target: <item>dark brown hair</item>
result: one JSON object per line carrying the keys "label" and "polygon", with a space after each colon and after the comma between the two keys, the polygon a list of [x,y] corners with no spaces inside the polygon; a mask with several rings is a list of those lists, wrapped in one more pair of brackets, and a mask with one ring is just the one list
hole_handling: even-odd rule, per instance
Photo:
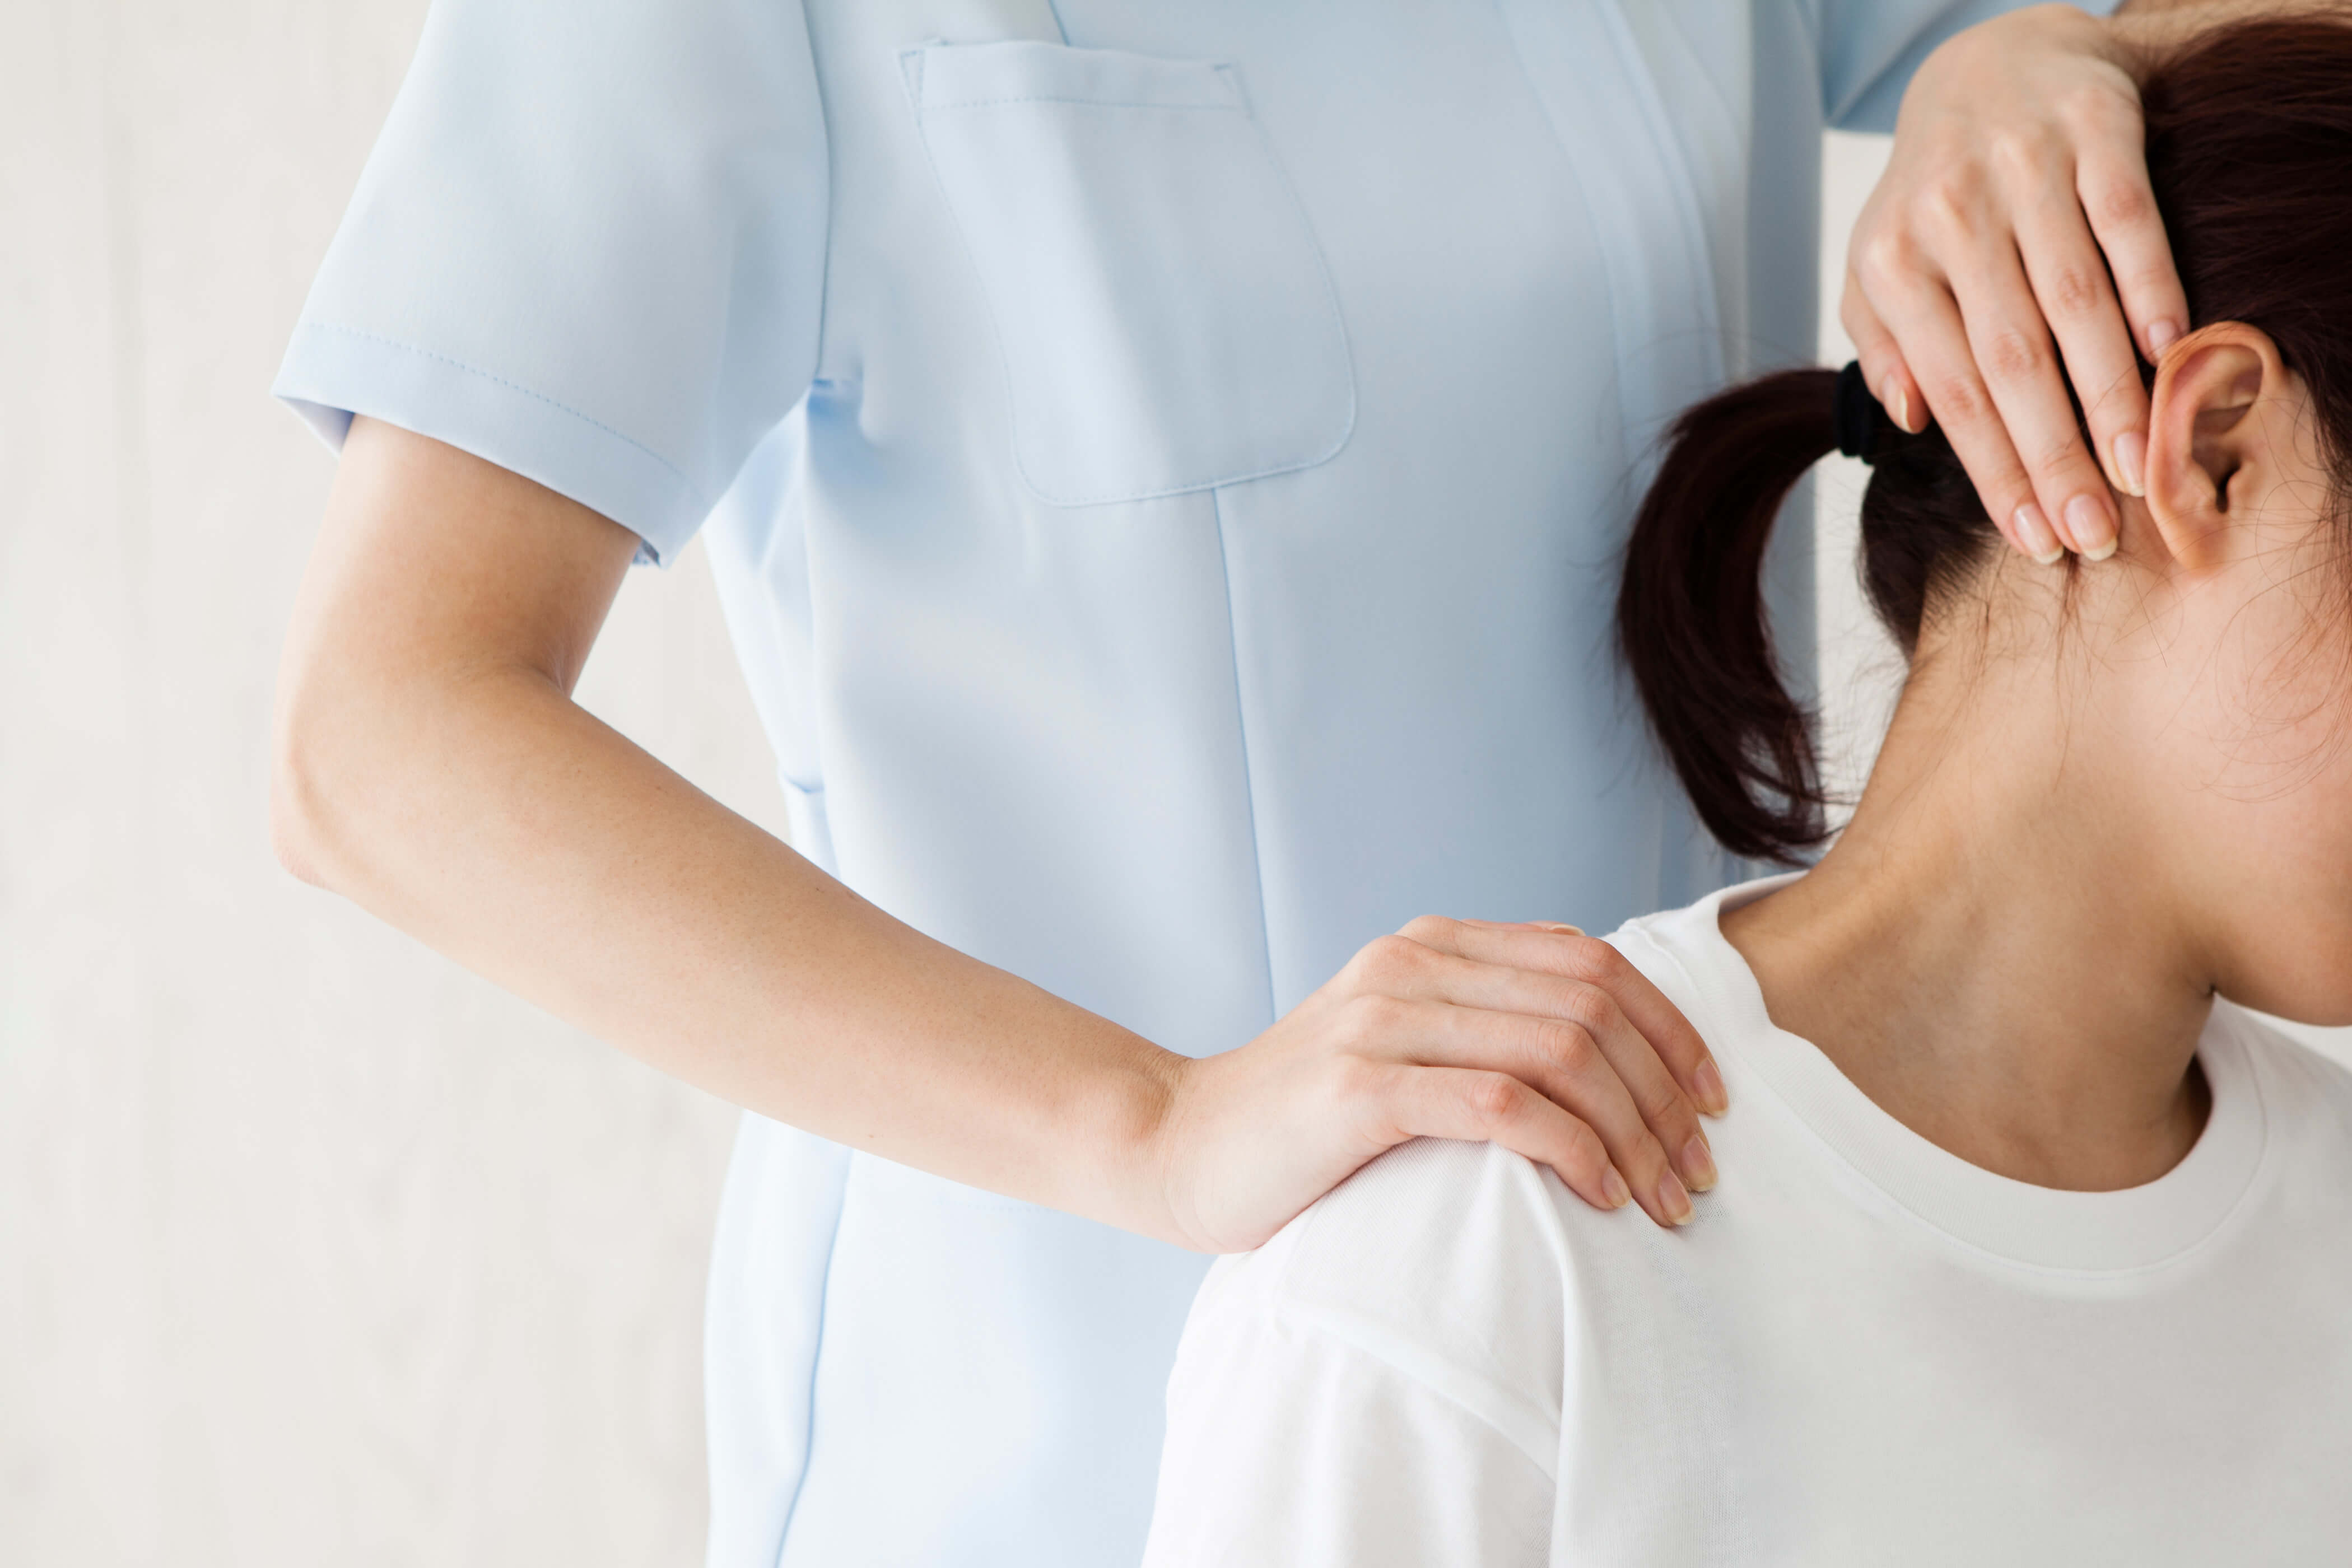
{"label": "dark brown hair", "polygon": [[[1677,420],[1629,540],[1617,608],[1617,638],[1652,725],[1706,827],[1733,853],[1789,863],[1827,837],[1810,714],[1789,694],[1774,658],[1760,591],[1761,561],[1773,521],[1798,479],[1835,446],[1832,371],[1802,368],[1767,375],[1694,405]],[[2352,494],[2352,26],[2307,18],[2239,25],[2208,35],[2160,67],[2142,89],[2149,172],[2195,323],[2238,320],[2265,331],[2308,389],[2338,495]],[[1862,511],[1861,577],[1874,609],[1910,655],[1929,605],[1975,575],[2002,546],[1948,442],[1934,427],[1922,436],[1881,434]]]}

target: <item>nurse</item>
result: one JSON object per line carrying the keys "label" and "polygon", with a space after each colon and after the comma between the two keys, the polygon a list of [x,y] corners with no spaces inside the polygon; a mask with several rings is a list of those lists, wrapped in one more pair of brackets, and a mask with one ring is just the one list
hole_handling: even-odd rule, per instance
{"label": "nurse", "polygon": [[[1150,1504],[1165,1375],[1205,1253],[1250,1248],[1378,1151],[1418,1134],[1491,1139],[1553,1166],[1585,1200],[1678,1223],[1715,1175],[1697,1118],[1724,1091],[1696,1037],[1644,978],[1570,928],[1687,901],[1732,878],[1651,753],[1608,662],[1612,561],[1658,423],[1724,379],[1811,355],[1820,130],[1885,125],[1934,45],[1999,4],[1567,0],[1279,5],[1114,0],[451,0],[439,6],[299,325],[277,389],[344,457],[288,643],[272,814],[286,863],[639,1056],[747,1107],[714,1255],[707,1338],[715,1565],[1114,1563],[1139,1555]],[[1919,69],[1845,307],[1880,398],[1914,427],[1939,417],[1996,517],[2032,555],[2114,547],[2102,465],[2133,492],[2147,408],[2130,368],[2186,320],[2141,170],[2129,26],[2049,6],[1970,32]],[[568,700],[627,563],[671,561],[699,528],[793,807],[792,849],[722,810]],[[1810,645],[1809,561],[1799,548],[1769,569],[1785,647]],[[2057,369],[2096,398],[2084,448]]]}

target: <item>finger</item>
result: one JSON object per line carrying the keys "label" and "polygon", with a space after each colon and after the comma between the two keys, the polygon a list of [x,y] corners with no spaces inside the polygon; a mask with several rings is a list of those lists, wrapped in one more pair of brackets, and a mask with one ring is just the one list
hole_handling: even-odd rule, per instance
{"label": "finger", "polygon": [[2115,549],[2118,518],[2104,476],[2085,448],[2045,318],[2011,236],[1986,237],[1972,246],[1950,279],[1973,356],[2011,451],[2022,462],[2038,505],[2062,538],[2086,559],[2103,559]]}
{"label": "finger", "polygon": [[1586,934],[1581,927],[1564,923],[1549,921],[1494,922],[1460,918],[1457,923],[1465,925],[1492,929],[1531,929],[1581,936]]}
{"label": "finger", "polygon": [[2011,542],[2039,562],[2054,562],[2063,551],[2063,542],[2036,499],[2034,489],[1981,377],[1956,301],[1941,280],[1917,274],[1892,274],[1870,279],[1874,305],[1903,324],[1903,349],[1908,364],[1920,382],[1930,413],[1968,472],[1987,511]]}
{"label": "finger", "polygon": [[2019,248],[2033,294],[2056,341],[2109,484],[2127,495],[2143,493],[2148,404],[2131,332],[2108,277],[2107,267],[2073,188],[2042,187],[2023,203],[2018,227]]}
{"label": "finger", "polygon": [[1553,1170],[1578,1197],[1595,1208],[1613,1211],[1632,1199],[1624,1176],[1615,1169],[1601,1141],[1585,1124],[1507,1074],[1467,1069],[1401,1064],[1386,1079],[1381,1113],[1398,1140],[1419,1136],[1495,1143]]}
{"label": "finger", "polygon": [[1841,322],[1854,348],[1866,384],[1899,428],[1916,435],[1926,427],[1925,401],[1895,339],[1871,306],[1852,269],[1848,271],[1841,308]]}
{"label": "finger", "polygon": [[[1938,422],[1972,479],[1989,517],[2015,549],[2046,565],[2063,554],[2063,543],[2034,498],[2031,484],[1982,385],[1956,304],[1946,282],[1913,238],[1897,229],[1854,246],[1842,319],[1859,347],[1868,340],[1874,359],[1898,353],[1921,396],[1921,429],[1929,418]],[[1898,340],[1889,322],[1901,324]]]}
{"label": "finger", "polygon": [[1409,938],[1438,951],[1485,963],[1558,975],[1597,987],[1608,996],[1697,1108],[1710,1115],[1722,1115],[1728,1108],[1727,1091],[1719,1066],[1696,1030],[1643,972],[1608,942],[1580,935],[1486,926],[1475,923],[1426,917],[1403,928]]}
{"label": "finger", "polygon": [[1641,1207],[1661,1224],[1683,1224],[1692,1211],[1687,1188],[1667,1159],[1664,1146],[1643,1121],[1630,1092],[1592,1036],[1579,1026],[1554,1019],[1391,997],[1366,997],[1354,1003],[1356,1048],[1363,1054],[1416,1064],[1498,1074],[1580,1120],[1596,1134]]}
{"label": "finger", "polygon": [[[1596,1045],[1630,1096],[1638,1117],[1670,1156],[1676,1172],[1691,1191],[1705,1191],[1716,1185],[1717,1170],[1692,1100],[1609,993],[1595,984],[1546,971],[1482,962],[1422,946],[1424,956],[1390,994],[1412,1000],[1444,1002],[1455,1007],[1553,1020],[1579,1032],[1549,1037],[1580,1054],[1587,1040]],[[1574,1110],[1570,1065],[1538,1052],[1523,1059],[1468,1063],[1510,1071]]]}
{"label": "finger", "polygon": [[2189,329],[2188,305],[2159,209],[2154,197],[2146,163],[2144,120],[2137,104],[2118,100],[2105,111],[2107,122],[2092,130],[2078,161],[2075,193],[2106,264],[2142,352],[2152,365]]}

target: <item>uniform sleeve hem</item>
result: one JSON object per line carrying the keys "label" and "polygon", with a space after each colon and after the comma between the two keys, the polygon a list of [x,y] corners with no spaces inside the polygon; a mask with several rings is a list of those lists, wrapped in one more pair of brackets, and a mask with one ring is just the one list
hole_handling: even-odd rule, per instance
{"label": "uniform sleeve hem", "polygon": [[365,414],[446,443],[551,488],[631,529],[641,539],[640,560],[672,564],[710,508],[676,465],[616,430],[530,389],[434,351],[333,323],[305,322],[298,328],[273,389],[331,449],[340,452],[353,415]]}

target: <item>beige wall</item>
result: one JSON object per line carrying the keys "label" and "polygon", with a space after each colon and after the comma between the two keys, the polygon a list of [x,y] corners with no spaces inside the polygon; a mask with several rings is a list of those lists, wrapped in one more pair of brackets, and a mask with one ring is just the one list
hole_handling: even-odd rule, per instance
{"label": "beige wall", "polygon": [[[264,845],[266,732],[273,663],[290,594],[331,473],[327,455],[264,394],[288,329],[415,40],[424,0],[293,5],[246,0],[7,0],[0,69],[0,1564],[677,1564],[699,1552],[703,1500],[697,1363],[703,1261],[731,1114],[500,994],[274,866]],[[583,700],[738,810],[780,828],[782,811],[698,549],[672,574],[634,574],[583,683]],[[1851,591],[1851,470],[1824,484],[1827,658],[1853,761],[1866,753],[1890,662]],[[1833,230],[1873,175],[1876,144],[1843,139],[1832,151]]]}
{"label": "beige wall", "polygon": [[[329,455],[265,394],[288,330],[416,38],[424,0],[287,5],[247,0],[0,0],[0,1563],[31,1565],[645,1564],[698,1558],[704,1510],[698,1363],[704,1259],[732,1113],[511,999],[276,867],[265,847],[265,747],[273,665],[292,589],[332,473]],[[583,682],[584,701],[738,810],[781,826],[782,806],[698,551],[670,574],[635,573]]]}

